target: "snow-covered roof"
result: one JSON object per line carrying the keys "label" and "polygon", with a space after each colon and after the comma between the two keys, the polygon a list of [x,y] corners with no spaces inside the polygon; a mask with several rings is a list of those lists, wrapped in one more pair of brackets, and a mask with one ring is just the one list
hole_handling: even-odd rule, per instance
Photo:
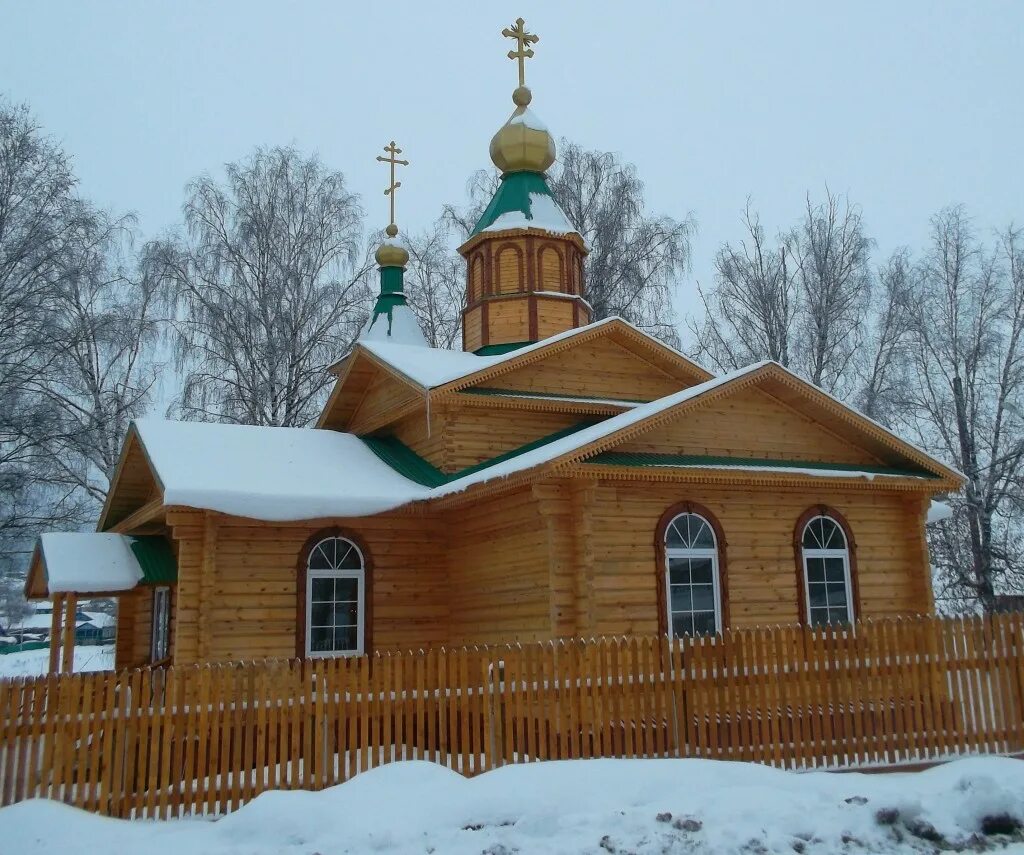
{"label": "snow-covered roof", "polygon": [[163,488],[164,504],[202,508],[250,518],[279,521],[374,514],[428,496],[429,490],[393,471],[354,435],[328,430],[183,422],[146,418],[135,421],[136,432]]}
{"label": "snow-covered roof", "polygon": [[478,356],[469,352],[430,348],[425,349],[396,343],[361,339],[359,343],[374,355],[421,387],[428,389],[444,385],[482,370],[507,362],[551,345],[613,323],[623,323],[639,334],[649,338],[647,334],[620,318],[609,317],[585,326],[573,328],[504,354],[488,356]]}
{"label": "snow-covered roof", "polygon": [[507,124],[522,124],[531,129],[541,131],[548,131],[546,125],[540,120],[536,114],[527,108],[523,108],[522,112],[516,111],[509,120]]}
{"label": "snow-covered roof", "polygon": [[142,578],[142,570],[130,547],[128,538],[119,534],[88,532],[57,532],[41,534],[39,546],[45,566],[48,593],[61,593],[123,591],[135,587]]}
{"label": "snow-covered roof", "polygon": [[496,217],[493,222],[479,231],[484,232],[501,231],[520,228],[533,228],[543,230],[551,234],[561,235],[577,232],[566,216],[551,196],[543,193],[529,193],[526,210],[514,210],[503,213]]}
{"label": "snow-covered roof", "polygon": [[107,628],[116,625],[116,619],[112,616],[108,614],[100,612],[82,612],[86,620],[84,622],[90,623],[98,628]]}
{"label": "snow-covered roof", "polygon": [[360,342],[377,341],[419,348],[421,350],[427,347],[427,342],[413,310],[407,305],[400,304],[392,307],[387,313],[373,313],[359,336]]}
{"label": "snow-covered roof", "polygon": [[[759,362],[647,403],[640,403],[598,423],[430,489],[390,468],[358,436],[331,430],[248,426],[140,419],[135,424],[138,435],[164,489],[164,504],[202,508],[239,516],[273,521],[372,515],[413,502],[447,496],[485,482],[507,477],[571,455],[641,422],[772,364],[781,372],[792,373],[775,363]],[[452,360],[423,360],[423,348],[369,342],[364,345],[375,352],[383,348],[388,360],[425,385],[439,385],[464,374],[468,360],[478,369],[508,357],[481,358],[448,351],[430,351],[452,356]],[[778,471],[841,478],[875,478],[879,472],[803,467],[797,462],[778,465]],[[748,468],[725,465],[717,468]]]}
{"label": "snow-covered roof", "polygon": [[932,500],[927,513],[926,524],[936,523],[952,517],[954,512],[951,506],[943,502]]}

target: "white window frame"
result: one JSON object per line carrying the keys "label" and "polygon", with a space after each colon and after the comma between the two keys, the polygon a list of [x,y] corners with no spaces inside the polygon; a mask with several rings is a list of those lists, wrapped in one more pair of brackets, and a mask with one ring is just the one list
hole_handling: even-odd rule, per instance
{"label": "white window frame", "polygon": [[[683,511],[670,520],[664,531],[664,547],[665,555],[664,580],[669,638],[674,637],[673,628],[672,591],[670,567],[672,558],[711,558],[712,579],[715,625],[715,635],[721,634],[723,629],[719,571],[719,546],[715,529],[710,520],[695,511]],[[700,548],[670,547],[667,542],[670,529],[683,516],[692,516],[703,521],[710,532],[714,546],[710,549]]]}
{"label": "white window frame", "polygon": [[166,659],[170,653],[170,603],[171,597],[170,586],[159,586],[153,588],[151,638],[150,661],[157,662]]}
{"label": "white window frame", "polygon": [[[307,557],[305,601],[305,653],[307,658],[331,658],[364,655],[365,647],[365,557],[357,544],[351,540],[341,535],[331,535],[321,539],[310,548]],[[312,594],[313,580],[322,578],[339,579],[354,578],[357,583],[357,646],[355,650],[337,650],[315,651],[311,650],[312,632]],[[322,543],[331,540],[341,540],[355,550],[361,566],[357,569],[325,569],[315,570],[309,567],[313,554]]]}
{"label": "white window frame", "polygon": [[[843,563],[844,579],[847,608],[847,623],[852,625],[855,621],[850,558],[850,545],[845,529],[838,519],[827,514],[819,514],[808,520],[801,532],[800,541],[804,579],[804,594],[807,625],[812,628],[828,626],[835,624],[813,624],[810,591],[811,583],[808,570],[808,558],[824,559],[831,558],[841,558]],[[833,549],[807,548],[803,544],[809,527],[817,520],[825,520],[835,525],[843,540],[844,549]]]}

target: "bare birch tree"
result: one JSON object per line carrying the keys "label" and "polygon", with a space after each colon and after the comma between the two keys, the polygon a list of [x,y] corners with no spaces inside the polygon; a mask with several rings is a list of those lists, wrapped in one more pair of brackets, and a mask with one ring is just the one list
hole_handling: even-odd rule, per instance
{"label": "bare birch tree", "polygon": [[155,357],[164,327],[163,302],[150,283],[136,274],[132,253],[131,218],[113,218],[95,210],[79,225],[72,249],[62,263],[62,285],[54,295],[53,348],[45,370],[27,384],[45,415],[44,428],[31,438],[45,457],[51,483],[83,495],[95,508],[105,500],[130,421],[149,411],[161,363]]}
{"label": "bare birch tree", "polygon": [[865,235],[859,208],[826,190],[825,201],[815,205],[807,195],[803,220],[786,238],[796,268],[795,277],[801,306],[797,327],[796,368],[813,383],[830,392],[850,395],[855,384],[851,368],[863,336],[863,323],[871,298],[870,251],[872,243]]}
{"label": "bare birch tree", "polygon": [[48,429],[48,413],[28,388],[50,368],[55,338],[56,298],[62,286],[63,265],[83,220],[83,210],[73,194],[75,180],[68,160],[62,150],[46,137],[26,107],[0,102],[0,541],[4,550],[34,534],[42,524],[79,518],[78,497],[49,489],[51,471],[33,438]]}
{"label": "bare birch tree", "polygon": [[145,250],[146,274],[178,295],[177,356],[185,381],[179,407],[184,417],[265,425],[305,425],[315,417],[330,379],[326,368],[349,348],[367,317],[371,293],[365,275],[371,263],[361,251],[362,212],[357,198],[348,190],[343,175],[290,148],[258,149],[246,162],[227,164],[225,184],[205,175],[192,182],[184,208],[186,234],[151,243]]}
{"label": "bare birch tree", "polygon": [[877,281],[871,308],[866,314],[863,342],[855,361],[854,372],[860,380],[852,401],[864,414],[890,427],[894,425],[901,413],[907,366],[910,360],[911,334],[913,322],[913,297],[914,275],[909,251],[904,248],[895,251],[877,273]]}
{"label": "bare birch tree", "polygon": [[405,242],[410,256],[405,275],[405,290],[409,304],[415,313],[427,342],[432,347],[448,349],[460,347],[462,313],[466,299],[466,275],[462,259],[452,249],[453,238],[450,225],[446,220],[440,219],[426,232],[406,237]]}
{"label": "bare birch tree", "polygon": [[[585,297],[592,306],[594,320],[617,315],[672,345],[679,343],[672,300],[678,280],[689,269],[691,240],[695,225],[691,217],[680,220],[650,215],[646,210],[645,189],[633,165],[621,161],[614,153],[587,150],[562,138],[557,163],[549,175],[549,185],[555,199],[585,241],[590,252],[585,261]],[[480,171],[471,176],[467,186],[469,201],[465,207],[446,206],[445,214],[464,236],[469,234],[497,186],[498,178],[494,172]]]}
{"label": "bare birch tree", "polygon": [[720,370],[729,370],[768,358],[790,367],[827,391],[852,396],[859,384],[857,359],[866,334],[865,323],[871,300],[870,240],[865,236],[859,208],[826,191],[825,201],[815,204],[808,195],[800,224],[769,241],[759,218],[748,203],[743,216],[745,235],[737,248],[727,242],[717,252],[715,282],[710,292],[700,291],[707,315],[700,324],[689,323],[696,342],[695,357]]}
{"label": "bare birch tree", "polygon": [[921,443],[959,467],[967,479],[963,496],[952,497],[956,515],[931,529],[930,540],[933,561],[939,570],[942,596],[977,603],[989,611],[999,593],[1024,591],[1024,560],[1021,556],[1021,482],[1024,469],[1024,236],[1012,227],[1001,236],[997,250],[987,250],[978,241],[962,208],[951,208],[933,217],[931,245],[920,264],[914,316],[915,358],[906,400]]}
{"label": "bare birch tree", "polygon": [[793,348],[793,331],[798,304],[792,266],[787,263],[787,249],[783,240],[771,245],[758,216],[752,209],[748,200],[743,219],[746,235],[737,248],[726,242],[718,251],[715,258],[715,288],[709,293],[698,288],[705,310],[705,318],[699,327],[691,322],[690,327],[697,343],[697,355],[709,366],[721,371],[727,371],[767,358],[789,367]]}

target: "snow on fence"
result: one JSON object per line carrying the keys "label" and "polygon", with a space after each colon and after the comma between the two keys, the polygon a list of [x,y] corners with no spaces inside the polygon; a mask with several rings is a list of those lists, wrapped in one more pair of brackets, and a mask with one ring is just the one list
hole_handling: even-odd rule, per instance
{"label": "snow on fence", "polygon": [[812,630],[793,626],[728,631],[714,638],[627,638],[479,647],[325,660],[270,661],[0,680],[0,805],[45,796],[116,817],[156,817],[228,813],[267,789],[322,789],[375,766],[401,759],[427,759],[470,775],[508,763],[588,757],[703,757],[752,761],[785,768],[833,768],[912,763],[971,753],[1010,753],[1024,750],[1024,614],[957,619],[927,617],[858,623],[855,627]]}

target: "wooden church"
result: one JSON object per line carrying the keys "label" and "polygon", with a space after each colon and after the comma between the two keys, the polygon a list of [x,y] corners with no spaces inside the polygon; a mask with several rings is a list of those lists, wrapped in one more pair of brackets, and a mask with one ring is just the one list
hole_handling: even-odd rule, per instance
{"label": "wooden church", "polygon": [[[380,296],[362,337],[332,368],[336,383],[314,429],[140,420],[131,426],[96,533],[44,534],[37,545],[27,585],[29,597],[54,599],[52,635],[67,639],[60,663],[54,643],[50,668],[72,668],[75,598],[91,594],[118,597],[116,667],[280,657],[344,656],[431,646],[630,634],[712,634],[732,625],[844,623],[863,618],[926,613],[934,609],[924,525],[933,496],[961,488],[961,474],[775,363],[761,363],[718,377],[618,317],[594,321],[585,296],[585,242],[556,204],[544,176],[556,159],[554,140],[532,111],[521,70],[534,42],[519,20],[511,31],[521,72],[512,114],[491,141],[490,156],[502,175],[499,187],[461,251],[467,270],[462,351],[428,348],[402,290],[407,254],[393,221],[379,250]],[[387,150],[393,188],[399,148]]]}

